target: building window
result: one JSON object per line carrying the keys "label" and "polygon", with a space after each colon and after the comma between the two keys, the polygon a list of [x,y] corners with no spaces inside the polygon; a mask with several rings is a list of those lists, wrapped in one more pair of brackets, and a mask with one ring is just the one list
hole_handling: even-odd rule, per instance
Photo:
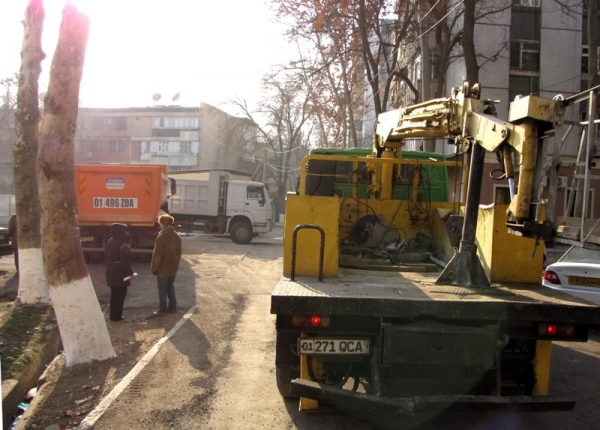
{"label": "building window", "polygon": [[114,141],[110,143],[110,151],[113,152],[122,152],[123,150],[123,142],[121,141]]}
{"label": "building window", "polygon": [[529,1],[521,0],[520,5],[518,4],[512,9],[511,16],[510,38],[511,42],[510,49],[510,63],[511,69],[539,71],[539,52],[540,48],[539,44],[541,32],[541,15],[538,2],[537,6],[532,4],[535,2]]}
{"label": "building window", "polygon": [[92,152],[104,152],[104,142],[102,141],[93,141],[92,144]]}
{"label": "building window", "polygon": [[519,5],[525,7],[539,8],[540,6],[540,0],[519,0]]}
{"label": "building window", "polygon": [[502,185],[494,185],[494,203],[497,204],[510,204],[511,202],[510,193],[510,189],[508,186]]}
{"label": "building window", "polygon": [[180,145],[180,153],[191,153],[191,142],[181,142]]}
{"label": "building window", "polygon": [[513,101],[517,95],[526,96],[530,94],[539,94],[539,78],[536,76],[527,76],[509,75],[509,101]]}
{"label": "building window", "polygon": [[198,129],[198,118],[186,117],[163,117],[161,118],[155,118],[154,125],[155,128],[160,128],[183,129]]}
{"label": "building window", "polygon": [[159,142],[158,147],[158,152],[168,152],[169,148],[168,142]]}
{"label": "building window", "polygon": [[127,126],[127,118],[123,117],[116,117],[114,120],[116,130],[125,130]]}
{"label": "building window", "polygon": [[104,127],[104,119],[100,117],[96,117],[92,118],[92,128],[95,129],[103,129]]}
{"label": "building window", "polygon": [[511,69],[535,71],[539,71],[539,42],[535,41],[521,40],[511,40],[510,65]]}

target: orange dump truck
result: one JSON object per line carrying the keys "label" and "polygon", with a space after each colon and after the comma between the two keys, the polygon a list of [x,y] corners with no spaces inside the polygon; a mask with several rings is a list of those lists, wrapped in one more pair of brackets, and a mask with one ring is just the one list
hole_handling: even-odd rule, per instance
{"label": "orange dump truck", "polygon": [[157,218],[166,207],[168,195],[171,190],[170,181],[166,172],[166,165],[152,164],[137,165],[115,164],[101,164],[97,165],[75,165],[75,181],[78,209],[78,221],[82,246],[87,260],[91,258],[91,253],[103,253],[105,244],[109,237],[108,232],[109,226],[114,223],[123,223],[129,227],[131,253],[151,253],[158,230]]}

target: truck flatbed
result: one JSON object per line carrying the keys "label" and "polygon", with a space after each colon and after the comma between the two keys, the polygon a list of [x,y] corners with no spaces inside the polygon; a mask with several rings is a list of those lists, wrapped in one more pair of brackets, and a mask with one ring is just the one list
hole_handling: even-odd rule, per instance
{"label": "truck flatbed", "polygon": [[271,313],[288,315],[301,313],[312,314],[328,314],[366,316],[399,317],[407,318],[428,317],[447,319],[471,319],[496,321],[509,319],[513,321],[551,320],[558,323],[573,323],[600,324],[600,307],[571,296],[546,288],[539,284],[494,284],[487,288],[443,285],[435,284],[437,273],[414,273],[382,272],[345,268],[340,268],[338,277],[326,278],[321,282],[311,277],[298,277],[293,281],[287,277],[282,277],[272,294]]}

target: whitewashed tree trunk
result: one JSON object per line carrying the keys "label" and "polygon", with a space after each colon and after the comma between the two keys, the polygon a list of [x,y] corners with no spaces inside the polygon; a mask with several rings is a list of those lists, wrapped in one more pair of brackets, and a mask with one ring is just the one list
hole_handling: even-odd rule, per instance
{"label": "whitewashed tree trunk", "polygon": [[42,207],[41,232],[44,267],[51,300],[57,319],[65,353],[67,366],[98,360],[103,360],[115,356],[106,325],[83,256],[76,219],[76,202],[74,180],[74,142],[78,109],[78,97],[89,28],[89,19],[78,11],[69,1],[64,9],[57,47],[51,66],[49,87],[46,95],[40,131],[40,144],[38,162],[38,169],[41,209]]}
{"label": "whitewashed tree trunk", "polygon": [[41,71],[41,63],[45,56],[41,44],[44,18],[45,14],[41,0],[30,0],[25,14],[23,43],[21,52],[22,62],[20,71],[15,122],[17,140],[14,149],[14,162],[13,181],[15,188],[15,193],[17,220],[17,233],[19,252],[19,298],[22,303],[35,304],[49,302],[49,294],[43,268],[40,234],[40,208],[37,175],[31,173],[36,171],[39,142],[39,130],[40,114],[38,106],[38,82]]}

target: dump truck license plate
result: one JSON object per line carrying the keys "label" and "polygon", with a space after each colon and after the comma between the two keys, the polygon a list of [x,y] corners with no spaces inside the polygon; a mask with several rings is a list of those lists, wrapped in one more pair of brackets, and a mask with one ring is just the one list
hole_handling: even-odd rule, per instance
{"label": "dump truck license plate", "polygon": [[363,339],[358,340],[340,339],[308,338],[300,338],[298,341],[298,349],[301,355],[365,355],[370,354],[370,341]]}
{"label": "dump truck license plate", "polygon": [[93,208],[111,208],[132,209],[136,209],[138,206],[138,199],[133,197],[123,197],[119,198],[109,197],[93,197]]}

